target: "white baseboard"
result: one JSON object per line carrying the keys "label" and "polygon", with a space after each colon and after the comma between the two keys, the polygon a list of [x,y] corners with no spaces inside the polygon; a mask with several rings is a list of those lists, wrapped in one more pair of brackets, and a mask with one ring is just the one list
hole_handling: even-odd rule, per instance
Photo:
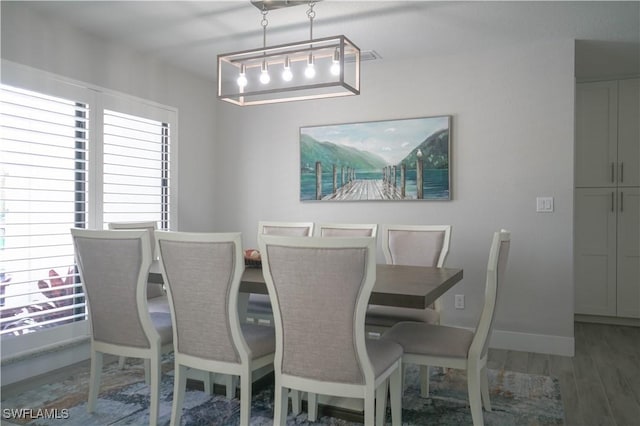
{"label": "white baseboard", "polygon": [[575,352],[574,343],[574,337],[549,335],[544,335],[497,330],[493,329],[490,344],[491,348],[522,351],[573,357]]}

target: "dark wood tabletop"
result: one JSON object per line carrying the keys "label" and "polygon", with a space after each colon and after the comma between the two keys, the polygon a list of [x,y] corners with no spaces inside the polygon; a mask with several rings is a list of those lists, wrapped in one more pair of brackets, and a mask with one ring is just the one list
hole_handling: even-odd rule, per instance
{"label": "dark wood tabletop", "polygon": [[[463,278],[463,269],[378,264],[376,268],[376,282],[370,298],[370,304],[395,306],[424,309],[432,303]],[[267,289],[261,268],[248,267],[244,271],[240,288],[240,292],[267,294]],[[153,264],[149,276],[149,282],[162,283],[162,278],[158,266]]]}

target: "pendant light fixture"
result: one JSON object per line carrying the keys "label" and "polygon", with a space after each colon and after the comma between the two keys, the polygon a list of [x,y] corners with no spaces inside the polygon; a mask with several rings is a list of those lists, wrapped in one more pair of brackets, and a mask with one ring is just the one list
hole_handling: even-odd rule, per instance
{"label": "pendant light fixture", "polygon": [[[253,1],[252,3],[262,10],[263,44],[262,48],[218,55],[218,99],[242,106],[354,95],[360,94],[360,49],[343,35],[313,39],[313,25],[315,17],[314,2],[289,1]],[[307,17],[309,21],[309,40],[267,47],[266,40],[268,22],[267,15],[270,10],[297,5],[302,3],[308,4]]]}

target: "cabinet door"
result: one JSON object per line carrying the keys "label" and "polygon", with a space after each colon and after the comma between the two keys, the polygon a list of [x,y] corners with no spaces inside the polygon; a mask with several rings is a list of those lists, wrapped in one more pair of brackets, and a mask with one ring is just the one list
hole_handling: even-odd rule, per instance
{"label": "cabinet door", "polygon": [[618,239],[617,262],[618,266],[617,283],[617,316],[640,318],[640,188],[620,188],[618,192]]}
{"label": "cabinet door", "polygon": [[580,187],[599,187],[615,185],[616,180],[617,154],[617,132],[618,84],[616,81],[585,83],[576,84],[576,130],[575,186]]}
{"label": "cabinet door", "polygon": [[616,316],[616,208],[615,203],[616,190],[611,188],[576,188],[575,193],[575,274],[575,313],[582,314]]}
{"label": "cabinet door", "polygon": [[640,186],[640,78],[619,81],[618,132],[618,185],[626,187],[630,186],[635,187]]}

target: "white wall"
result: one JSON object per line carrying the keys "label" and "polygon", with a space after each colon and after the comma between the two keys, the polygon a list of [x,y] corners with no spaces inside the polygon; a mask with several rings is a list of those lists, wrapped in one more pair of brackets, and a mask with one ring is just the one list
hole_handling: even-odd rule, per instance
{"label": "white wall", "polygon": [[[573,352],[573,193],[573,121],[574,97],[573,40],[560,40],[489,47],[483,51],[456,53],[437,58],[427,57],[401,63],[377,61],[363,63],[362,95],[356,97],[243,108],[226,104],[218,106],[218,144],[215,161],[217,201],[226,207],[216,212],[219,229],[243,231],[246,246],[256,247],[257,220],[294,220],[428,224],[453,224],[452,243],[447,265],[464,267],[465,279],[445,296],[445,322],[473,327],[480,311],[491,232],[503,227],[513,231],[508,277],[498,312],[493,345],[517,349],[568,354]],[[452,148],[452,202],[299,202],[299,126],[303,126],[440,115],[453,115]],[[542,195],[555,197],[555,213],[535,213],[535,198]],[[460,312],[453,309],[453,294],[466,294],[467,308]]]}

